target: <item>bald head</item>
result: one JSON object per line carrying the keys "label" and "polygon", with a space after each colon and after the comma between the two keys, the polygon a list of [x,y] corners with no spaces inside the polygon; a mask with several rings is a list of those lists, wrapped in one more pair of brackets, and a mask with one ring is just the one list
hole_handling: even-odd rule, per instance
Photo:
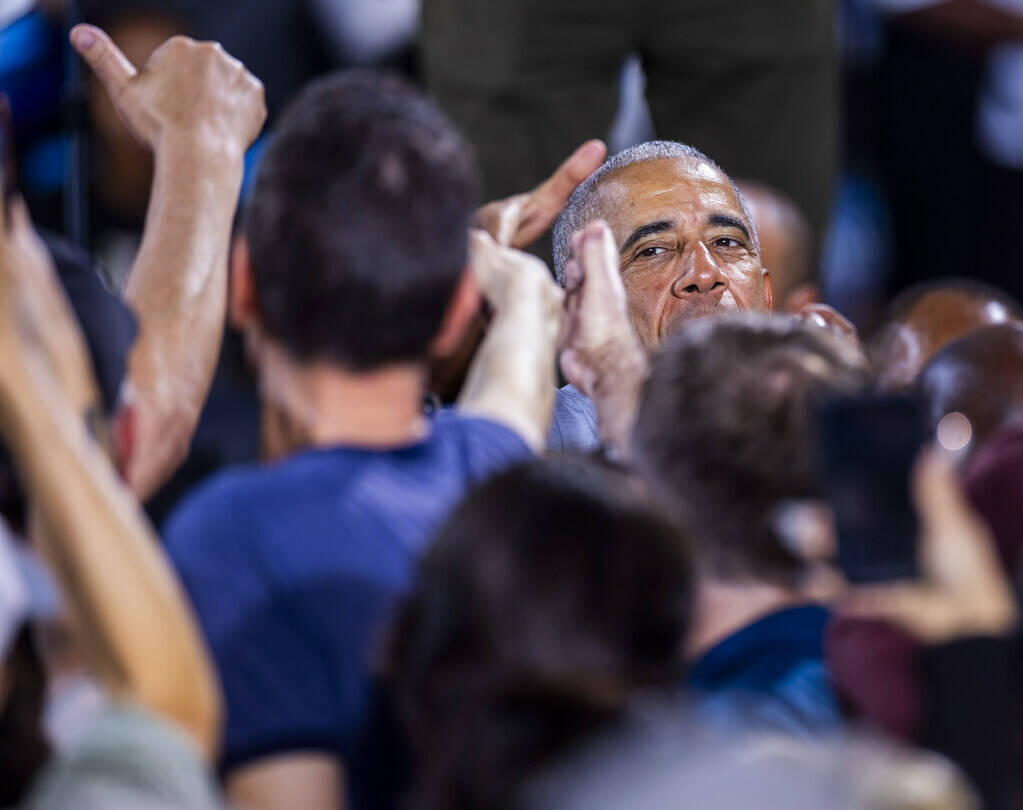
{"label": "bald head", "polygon": [[741,180],[736,184],[747,204],[759,237],[763,267],[771,273],[771,283],[775,311],[797,313],[808,304],[817,302],[820,296],[812,274],[812,238],[809,223],[793,201],[774,188],[751,180]]}
{"label": "bald head", "polygon": [[949,343],[986,326],[1022,322],[1023,318],[1019,305],[1009,296],[996,288],[975,281],[962,279],[948,279],[910,288],[894,301],[885,320],[870,344],[869,351],[879,386],[886,389],[903,389],[911,385],[927,362]]}
{"label": "bald head", "polygon": [[934,426],[945,414],[958,412],[966,416],[972,426],[974,447],[981,445],[991,435],[1023,415],[1023,325],[1011,323],[981,328],[950,343],[934,356],[919,374],[918,385],[925,398]]}

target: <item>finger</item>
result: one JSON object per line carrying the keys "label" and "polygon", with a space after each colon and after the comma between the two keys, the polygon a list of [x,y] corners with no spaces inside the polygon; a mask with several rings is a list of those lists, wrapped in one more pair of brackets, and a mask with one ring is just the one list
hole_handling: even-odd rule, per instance
{"label": "finger", "polygon": [[498,245],[510,246],[519,229],[523,208],[528,199],[528,195],[518,195],[509,199],[500,211],[495,238]]}
{"label": "finger", "polygon": [[74,26],[70,34],[72,44],[101,82],[112,99],[117,99],[136,75],[138,71],[105,32],[97,27],[85,24]]}
{"label": "finger", "polygon": [[602,164],[607,154],[607,148],[601,140],[595,139],[586,142],[576,149],[555,171],[548,179],[535,188],[531,195],[533,205],[541,209],[551,208],[556,209],[555,216],[563,207],[573,192],[586,178]]}
{"label": "finger", "polygon": [[597,220],[587,225],[582,234],[579,256],[587,282],[591,289],[599,290],[601,297],[608,295],[624,299],[624,287],[617,267],[617,252],[610,229],[604,221]]}
{"label": "finger", "polygon": [[580,287],[583,281],[583,272],[578,260],[572,259],[565,264],[563,271],[563,280],[565,289],[569,291],[575,291]]}
{"label": "finger", "polygon": [[607,148],[601,140],[591,140],[583,144],[557,168],[553,174],[530,193],[522,213],[520,231],[516,234],[514,246],[523,247],[532,243],[550,227],[564,208],[570,196],[579,185],[602,164],[607,154]]}
{"label": "finger", "polygon": [[495,287],[499,282],[499,269],[497,265],[497,259],[500,248],[487,231],[472,229],[469,233],[469,261],[474,275],[484,295],[490,303],[496,305],[493,299]]}

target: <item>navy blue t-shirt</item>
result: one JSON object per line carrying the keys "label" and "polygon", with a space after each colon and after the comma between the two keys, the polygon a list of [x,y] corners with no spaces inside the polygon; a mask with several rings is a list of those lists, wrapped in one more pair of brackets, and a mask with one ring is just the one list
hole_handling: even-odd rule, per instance
{"label": "navy blue t-shirt", "polygon": [[381,628],[397,598],[410,581],[416,561],[430,535],[470,486],[531,453],[517,434],[497,424],[447,412],[433,419],[430,438],[410,446],[384,451],[341,447],[308,450],[271,465],[231,470],[213,478],[191,495],[168,521],[165,536],[168,550],[194,605],[221,677],[227,708],[222,767],[226,771],[267,754],[310,749],[334,753],[344,761],[352,788],[359,793],[359,765],[378,731],[367,729],[375,709],[372,658]]}

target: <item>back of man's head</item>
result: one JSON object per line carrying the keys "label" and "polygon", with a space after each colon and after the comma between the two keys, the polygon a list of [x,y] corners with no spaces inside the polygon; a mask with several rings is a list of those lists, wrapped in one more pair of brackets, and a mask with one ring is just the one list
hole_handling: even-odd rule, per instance
{"label": "back of man's head", "polygon": [[1023,313],[1018,302],[1002,290],[980,281],[962,278],[948,278],[919,284],[909,288],[896,297],[889,306],[880,325],[868,343],[868,351],[879,386],[884,389],[904,389],[910,386],[925,364],[947,344],[981,327],[1002,323],[1023,321]]}
{"label": "back of man's head", "polygon": [[315,81],[286,110],[264,155],[244,222],[259,316],[267,333],[298,361],[325,361],[356,372],[425,358],[466,265],[466,232],[477,197],[470,151],[458,133],[427,99],[398,78],[366,72],[352,72]]}
{"label": "back of man's head", "polygon": [[631,446],[637,464],[658,495],[678,514],[694,540],[701,572],[724,581],[753,580],[791,586],[800,572],[801,564],[785,549],[775,530],[779,508],[785,501],[815,496],[811,426],[813,403],[826,396],[858,390],[867,380],[862,358],[844,342],[827,331],[789,317],[748,314],[693,321],[658,353],[645,387]]}

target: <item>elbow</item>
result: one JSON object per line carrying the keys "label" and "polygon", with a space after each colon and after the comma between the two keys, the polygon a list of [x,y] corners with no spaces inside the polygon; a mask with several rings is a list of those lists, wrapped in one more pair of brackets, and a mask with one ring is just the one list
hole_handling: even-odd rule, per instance
{"label": "elbow", "polygon": [[148,501],[185,461],[189,453],[199,414],[180,410],[151,408],[148,413],[141,411],[136,418],[136,435],[131,448],[130,458],[124,460],[127,481],[141,502]]}

